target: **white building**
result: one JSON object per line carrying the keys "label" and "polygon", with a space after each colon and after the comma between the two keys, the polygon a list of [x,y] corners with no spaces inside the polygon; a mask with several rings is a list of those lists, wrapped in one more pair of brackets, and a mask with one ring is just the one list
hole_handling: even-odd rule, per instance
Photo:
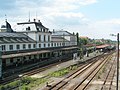
{"label": "white building", "polygon": [[[20,32],[14,32],[10,25],[6,20],[5,25],[2,25],[0,31],[0,45],[2,48],[2,59],[3,67],[6,68],[13,66],[16,66],[28,64],[30,62],[31,64],[37,62],[38,63],[44,60],[44,64],[45,66],[45,62],[48,62],[47,60],[50,59],[49,64],[50,63],[58,61],[56,60],[63,59],[68,59],[72,57],[73,53],[77,52],[78,46],[77,48],[77,43],[76,36],[66,31],[58,31],[50,32],[49,29],[44,26],[43,25],[40,21],[41,20],[36,21],[35,18],[33,22],[28,22],[18,23],[18,27],[15,30]],[[52,59],[50,58],[54,57],[54,59]],[[46,63],[47,64],[49,63]]]}
{"label": "white building", "polygon": [[41,20],[36,21],[35,18],[33,22],[30,22],[18,23],[18,26],[17,31],[21,31],[20,32],[25,34],[31,38],[36,41],[36,48],[42,48],[51,47],[51,31],[50,33],[49,29],[42,25],[43,24],[39,21]]}
{"label": "white building", "polygon": [[59,30],[57,31],[53,30],[52,35],[52,37],[63,37],[64,39],[63,41],[66,47],[67,46],[77,45],[77,36],[72,34],[71,33],[67,31]]}

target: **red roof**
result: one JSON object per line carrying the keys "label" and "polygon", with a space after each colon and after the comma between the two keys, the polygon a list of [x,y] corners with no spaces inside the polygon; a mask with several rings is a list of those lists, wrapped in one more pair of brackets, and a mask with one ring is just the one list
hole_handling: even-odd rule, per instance
{"label": "red roof", "polygon": [[98,46],[95,47],[99,49],[100,48],[104,48],[109,46],[111,45],[106,44]]}
{"label": "red roof", "polygon": [[90,47],[95,46],[95,44],[88,44],[86,45],[83,46]]}

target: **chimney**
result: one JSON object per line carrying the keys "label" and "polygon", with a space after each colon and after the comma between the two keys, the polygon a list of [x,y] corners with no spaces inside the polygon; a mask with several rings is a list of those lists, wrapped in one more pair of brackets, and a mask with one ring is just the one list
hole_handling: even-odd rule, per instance
{"label": "chimney", "polygon": [[36,22],[36,19],[34,19],[34,22]]}
{"label": "chimney", "polygon": [[40,23],[40,20],[37,21]]}
{"label": "chimney", "polygon": [[53,28],[53,33],[55,33],[55,30]]}

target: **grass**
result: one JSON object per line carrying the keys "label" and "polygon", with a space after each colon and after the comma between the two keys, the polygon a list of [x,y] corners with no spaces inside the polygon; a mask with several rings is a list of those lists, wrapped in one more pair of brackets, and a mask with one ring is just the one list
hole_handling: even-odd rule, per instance
{"label": "grass", "polygon": [[69,71],[68,69],[61,69],[63,70],[56,71],[52,73],[49,74],[49,76],[54,77],[59,77],[64,75],[70,72]]}
{"label": "grass", "polygon": [[106,68],[106,66],[103,66],[101,70],[99,72],[97,76],[98,79],[101,79],[101,75],[105,72]]}
{"label": "grass", "polygon": [[69,73],[69,72],[78,68],[76,65],[71,65],[73,66],[70,66],[66,68],[64,68],[60,70],[50,73],[48,75],[49,78],[44,77],[42,78],[36,78],[26,77],[28,76],[24,77],[23,77],[19,80],[14,81],[5,85],[0,85],[0,90],[10,90],[14,88],[20,88],[22,90],[33,90],[33,88],[37,87],[44,83],[48,82],[50,77],[60,77],[65,75]]}
{"label": "grass", "polygon": [[59,77],[63,76],[67,74],[71,71],[77,69],[77,66],[73,65],[74,66],[70,66],[66,68],[64,68],[62,69],[49,74],[47,74],[51,77]]}
{"label": "grass", "polygon": [[45,78],[34,78],[28,77],[25,77],[21,78],[21,80],[17,80],[8,84],[4,85],[2,85],[0,86],[0,90],[10,90],[14,88],[21,88],[21,90],[32,90],[32,88],[40,85],[40,84],[44,83],[49,79]]}

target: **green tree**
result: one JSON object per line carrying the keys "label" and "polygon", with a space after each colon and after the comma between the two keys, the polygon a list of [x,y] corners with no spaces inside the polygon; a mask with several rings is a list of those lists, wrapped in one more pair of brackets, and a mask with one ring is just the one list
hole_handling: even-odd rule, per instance
{"label": "green tree", "polygon": [[84,45],[88,44],[89,40],[86,38],[82,38],[80,39],[82,44]]}
{"label": "green tree", "polygon": [[77,39],[77,45],[79,45],[80,44],[79,39],[79,33],[78,32],[76,33]]}

